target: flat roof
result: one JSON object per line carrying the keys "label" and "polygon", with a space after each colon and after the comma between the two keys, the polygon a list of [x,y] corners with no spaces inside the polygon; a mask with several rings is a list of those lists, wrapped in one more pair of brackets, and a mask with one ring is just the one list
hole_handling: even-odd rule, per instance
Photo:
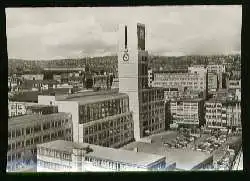
{"label": "flat roof", "polygon": [[132,150],[136,147],[140,153],[141,152],[155,154],[161,155],[166,157],[166,161],[169,162],[176,162],[176,168],[184,170],[190,170],[192,169],[200,163],[213,156],[209,154],[204,152],[195,151],[187,149],[173,149],[162,145],[151,143],[137,142],[133,142],[123,147],[122,149],[128,150]]}
{"label": "flat roof", "polygon": [[28,105],[27,107],[36,109],[37,107],[37,109],[41,108],[50,107],[58,107],[54,105],[49,105],[35,104],[30,104],[32,105]]}
{"label": "flat roof", "polygon": [[124,97],[128,97],[128,95],[124,93],[117,93],[109,92],[111,93],[98,94],[77,96],[75,97],[68,97],[65,99],[61,101],[75,101],[79,103],[80,104],[86,104],[98,102],[107,100],[120,98]]}
{"label": "flat roof", "polygon": [[218,102],[232,104],[236,103],[240,103],[242,101],[236,100],[232,100],[225,98],[211,98],[211,99],[204,101],[210,103],[216,102],[217,104]]}
{"label": "flat roof", "polygon": [[58,140],[54,141],[38,145],[39,147],[43,147],[52,149],[64,152],[67,152],[72,153],[74,148],[75,149],[85,148],[88,146],[94,151],[87,153],[87,155],[98,158],[106,159],[107,160],[111,160],[124,163],[141,165],[142,166],[147,166],[160,160],[164,159],[166,157],[160,155],[137,152],[119,149],[110,148],[101,146],[84,143],[78,143],[67,141],[61,140]]}
{"label": "flat roof", "polygon": [[29,121],[29,123],[37,121],[41,119],[45,119],[53,117],[68,115],[69,115],[68,113],[60,112],[61,113],[57,113],[42,115],[37,114],[31,115],[27,115],[19,116],[11,118],[8,119],[8,128],[10,128],[14,126],[23,125],[28,123]]}
{"label": "flat roof", "polygon": [[177,99],[173,101],[170,102],[199,102],[205,100],[202,98],[196,98],[190,99],[192,98],[184,98],[186,97],[178,99]]}

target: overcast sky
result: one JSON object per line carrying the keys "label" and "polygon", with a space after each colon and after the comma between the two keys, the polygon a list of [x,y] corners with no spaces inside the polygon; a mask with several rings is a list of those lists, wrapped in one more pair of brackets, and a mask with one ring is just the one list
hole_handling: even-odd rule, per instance
{"label": "overcast sky", "polygon": [[9,58],[38,59],[73,58],[88,56],[102,56],[116,54],[117,38],[117,28],[119,23],[126,23],[132,21],[140,22],[146,25],[147,37],[146,48],[150,53],[160,55],[172,55],[234,53],[241,51],[241,31],[242,13],[241,6],[163,6],[161,7],[129,7],[81,8],[16,8],[6,9],[8,54]]}

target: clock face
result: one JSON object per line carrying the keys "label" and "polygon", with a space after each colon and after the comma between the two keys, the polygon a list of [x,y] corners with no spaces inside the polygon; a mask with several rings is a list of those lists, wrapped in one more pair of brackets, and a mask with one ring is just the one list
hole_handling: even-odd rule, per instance
{"label": "clock face", "polygon": [[126,61],[130,60],[129,59],[129,54],[125,52],[123,56],[123,60]]}

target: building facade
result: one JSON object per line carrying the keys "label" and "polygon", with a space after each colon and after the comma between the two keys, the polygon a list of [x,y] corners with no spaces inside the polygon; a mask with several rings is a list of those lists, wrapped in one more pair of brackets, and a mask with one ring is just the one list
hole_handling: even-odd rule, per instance
{"label": "building facade", "polygon": [[223,74],[226,73],[226,66],[223,64],[208,64],[207,67],[208,73],[216,73],[218,77],[218,87],[219,89],[223,88]]}
{"label": "building facade", "polygon": [[126,93],[129,97],[129,106],[131,111],[133,111],[134,127],[134,136],[136,140],[138,140],[147,135],[163,131],[165,129],[164,108],[164,103],[163,99],[164,95],[163,89],[159,88],[160,89],[149,88],[148,85],[148,53],[145,49],[145,43],[146,35],[145,25],[138,23],[132,23],[128,25],[121,24],[119,27],[118,44],[118,61],[119,83],[119,92]]}
{"label": "building facade", "polygon": [[209,128],[219,128],[217,129],[224,128],[236,128],[236,127],[240,128],[241,126],[241,105],[239,101],[224,100],[216,99],[211,99],[213,100],[206,101],[205,104],[205,116],[206,126]]}
{"label": "building facade", "polygon": [[35,105],[37,105],[37,103],[21,102],[17,102],[9,101],[8,104],[8,116],[11,117],[21,116],[27,114],[27,107]]}
{"label": "building facade", "polygon": [[43,105],[37,104],[39,105],[35,105],[27,106],[27,114],[37,114],[44,115],[49,114],[58,113],[58,109],[57,106],[47,105]]}
{"label": "building facade", "polygon": [[154,87],[174,88],[180,90],[178,91],[183,92],[187,90],[198,92],[202,92],[205,98],[207,94],[207,75],[206,70],[204,67],[202,70],[202,74],[200,70],[195,71],[195,69],[191,69],[192,68],[191,66],[189,71],[188,73],[175,73],[155,72],[154,75],[154,79],[152,85]]}
{"label": "building facade", "polygon": [[25,74],[21,76],[23,79],[28,80],[43,80],[44,76],[43,74]]}
{"label": "building facade", "polygon": [[94,76],[93,77],[93,88],[96,89],[111,89],[111,79],[110,75],[96,75]]}
{"label": "building facade", "polygon": [[118,147],[123,145],[134,140],[133,131],[133,122],[132,113],[129,109],[129,99],[127,95],[121,93],[103,92],[93,92],[88,95],[87,93],[82,95],[79,97],[69,97],[64,100],[60,101],[56,101],[56,105],[58,105],[58,112],[67,112],[72,114],[73,128],[73,138],[74,142],[81,143],[87,143],[100,145],[108,147]]}
{"label": "building facade", "polygon": [[10,92],[19,91],[23,81],[22,78],[15,75],[11,76],[8,76],[8,89],[9,89],[8,91]]}
{"label": "building facade", "polygon": [[153,77],[153,71],[154,70],[150,69],[148,71],[148,86],[151,87],[152,87]]}
{"label": "building facade", "polygon": [[87,144],[86,143],[82,144],[66,141],[58,140],[48,143],[38,145],[37,158],[38,163],[37,166],[37,171],[40,172],[98,172],[132,171],[150,171],[165,170],[166,163],[165,161],[165,157],[157,155],[142,153],[137,153],[137,152],[118,149],[108,148],[95,145]]}
{"label": "building facade", "polygon": [[34,167],[31,162],[36,163],[36,145],[42,143],[48,142],[54,140],[61,139],[71,141],[72,139],[72,128],[71,115],[64,113],[54,113],[56,114],[38,115],[27,115],[15,118],[8,119],[8,142],[7,165],[7,171],[17,171],[20,169],[27,167]]}
{"label": "building facade", "polygon": [[213,92],[217,91],[218,87],[218,77],[216,73],[209,72],[208,75],[208,90],[209,92]]}
{"label": "building facade", "polygon": [[179,100],[171,101],[170,104],[170,109],[172,120],[172,121],[174,124],[178,124],[180,126],[199,126],[204,125],[204,103],[203,99],[182,99],[184,100]]}
{"label": "building facade", "polygon": [[227,89],[241,89],[241,80],[239,79],[229,79],[227,82]]}

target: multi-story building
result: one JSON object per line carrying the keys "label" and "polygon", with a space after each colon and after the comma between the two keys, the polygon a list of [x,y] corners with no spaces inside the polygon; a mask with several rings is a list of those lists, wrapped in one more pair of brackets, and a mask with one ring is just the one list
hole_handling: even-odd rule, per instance
{"label": "multi-story building", "polygon": [[207,67],[208,72],[221,73],[219,72],[225,73],[226,71],[226,66],[222,64],[208,64]]}
{"label": "multi-story building", "polygon": [[165,121],[164,117],[165,113],[164,102],[164,89],[160,88],[149,88],[148,85],[148,53],[145,49],[145,35],[146,31],[145,29],[145,25],[138,23],[132,23],[128,25],[121,24],[119,27],[118,46],[118,55],[119,89],[120,92],[125,93],[129,96],[129,108],[133,111],[134,127],[134,135],[136,140],[138,140],[145,136],[151,134],[158,133],[165,130]]}
{"label": "multi-story building", "polygon": [[119,149],[109,148],[91,144],[70,142],[68,141],[59,140],[37,145],[37,172],[86,172],[103,172],[110,171],[108,172],[121,171],[149,171],[166,170],[166,157],[153,154],[141,153]]}
{"label": "multi-story building", "polygon": [[206,97],[207,93],[207,76],[206,69],[203,67],[189,67],[189,72],[185,73],[181,73],[157,72],[154,73],[154,79],[152,85],[154,87],[174,88],[177,89],[182,92],[189,90],[203,93],[204,97]]}
{"label": "multi-story building", "polygon": [[226,71],[226,66],[223,64],[208,64],[207,67],[208,73],[216,73],[218,77],[218,88],[221,88],[219,89],[223,88],[223,75]]}
{"label": "multi-story building", "polygon": [[216,99],[212,99],[205,102],[205,116],[206,126],[209,128],[216,128],[218,129],[223,128],[232,128],[241,127],[241,106],[239,101],[226,100]]}
{"label": "multi-story building", "polygon": [[218,77],[216,73],[210,72],[208,74],[208,90],[209,92],[213,92],[217,91],[218,85]]}
{"label": "multi-story building", "polygon": [[19,116],[27,114],[27,107],[30,106],[37,105],[37,103],[21,102],[15,102],[9,101],[8,104],[8,116],[11,117]]}
{"label": "multi-story building", "polygon": [[181,91],[177,88],[165,88],[164,95],[164,99],[167,100],[175,99],[179,97],[181,97],[182,93],[182,91]]}
{"label": "multi-story building", "polygon": [[165,89],[164,93],[164,97],[165,101],[172,100],[190,99],[195,99],[200,97],[201,96],[199,92],[196,92],[191,90],[187,90],[183,91],[184,90],[180,90],[177,88],[165,88],[164,91]]}
{"label": "multi-story building", "polygon": [[93,77],[93,88],[96,89],[111,89],[111,76],[109,75],[96,75],[94,76]]}
{"label": "multi-story building", "polygon": [[177,126],[199,126],[204,125],[204,109],[203,111],[204,105],[204,100],[199,98],[200,99],[191,99],[175,100],[170,102],[170,110],[173,124],[174,123],[179,125]]}
{"label": "multi-story building", "polygon": [[72,139],[72,128],[71,115],[66,113],[54,113],[56,114],[38,115],[26,115],[8,119],[8,142],[7,165],[7,171],[16,171],[24,169],[29,167],[33,167],[32,163],[36,162],[36,145],[42,143],[48,142],[54,140],[61,139],[71,141]]}
{"label": "multi-story building", "polygon": [[132,113],[129,109],[129,99],[127,95],[123,93],[119,93],[110,91],[104,92],[88,92],[77,95],[70,96],[63,100],[59,101],[55,101],[55,104],[58,105],[58,112],[67,112],[72,114],[73,128],[73,138],[74,142],[81,143],[87,143],[105,146],[108,147],[119,147],[131,141],[134,139],[133,132],[133,122]]}

